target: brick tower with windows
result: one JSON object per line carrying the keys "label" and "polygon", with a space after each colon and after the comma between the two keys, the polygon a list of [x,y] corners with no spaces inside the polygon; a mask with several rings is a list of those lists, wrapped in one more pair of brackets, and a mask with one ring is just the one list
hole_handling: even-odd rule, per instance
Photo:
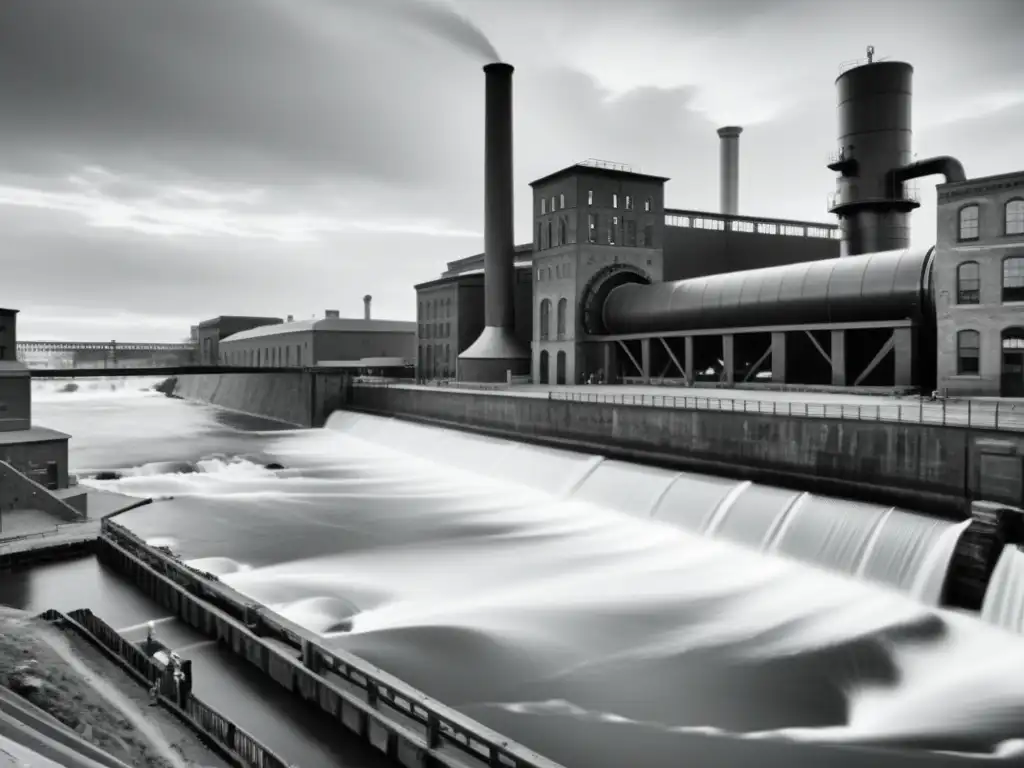
{"label": "brick tower with windows", "polygon": [[587,312],[598,311],[601,303],[595,300],[602,288],[616,281],[659,282],[663,279],[664,185],[668,178],[638,173],[622,165],[590,160],[561,170],[533,182],[533,309],[532,376],[536,384],[574,384],[605,375],[602,345],[587,343]]}

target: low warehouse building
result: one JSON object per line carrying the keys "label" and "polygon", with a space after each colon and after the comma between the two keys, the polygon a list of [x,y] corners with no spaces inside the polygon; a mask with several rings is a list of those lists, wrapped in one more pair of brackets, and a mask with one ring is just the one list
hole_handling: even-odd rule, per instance
{"label": "low warehouse building", "polygon": [[321,318],[288,322],[245,330],[223,339],[220,344],[220,360],[227,365],[269,367],[314,366],[324,362],[361,360],[365,358],[399,358],[413,362],[416,354],[416,324],[412,322],[366,319],[340,318],[337,311],[329,311]]}

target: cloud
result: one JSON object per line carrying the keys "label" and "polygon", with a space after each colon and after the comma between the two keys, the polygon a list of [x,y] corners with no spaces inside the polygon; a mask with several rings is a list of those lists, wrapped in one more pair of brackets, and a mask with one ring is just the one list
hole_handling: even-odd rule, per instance
{"label": "cloud", "polygon": [[91,167],[69,178],[64,188],[50,189],[0,185],[0,206],[31,208],[76,215],[92,227],[125,230],[141,234],[168,237],[223,237],[272,240],[284,243],[299,243],[315,240],[329,233],[348,233],[413,234],[428,237],[480,237],[478,232],[451,226],[442,221],[426,219],[388,218],[346,211],[340,202],[332,214],[320,200],[320,212],[290,210],[279,201],[266,200],[266,189],[250,189],[239,192],[219,192],[191,187],[149,187],[128,181],[102,169]]}

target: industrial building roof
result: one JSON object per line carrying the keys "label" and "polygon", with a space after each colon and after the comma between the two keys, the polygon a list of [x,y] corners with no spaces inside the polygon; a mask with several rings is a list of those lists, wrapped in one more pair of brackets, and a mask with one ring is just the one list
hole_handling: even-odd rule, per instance
{"label": "industrial building roof", "polygon": [[269,337],[309,331],[334,333],[401,332],[416,333],[416,322],[335,318],[315,318],[313,319],[263,326],[233,334],[225,338],[222,343]]}
{"label": "industrial building roof", "polygon": [[196,327],[199,328],[207,328],[217,326],[226,320],[241,321],[256,321],[280,324],[281,318],[276,318],[252,316],[219,316],[214,318],[200,322]]}
{"label": "industrial building roof", "polygon": [[624,166],[618,167],[612,164],[600,165],[592,165],[585,162],[571,165],[540,178],[530,183],[531,187],[546,183],[565,176],[574,175],[592,175],[617,178],[624,178],[641,179],[649,181],[666,182],[671,178],[657,175],[636,172],[628,169]]}

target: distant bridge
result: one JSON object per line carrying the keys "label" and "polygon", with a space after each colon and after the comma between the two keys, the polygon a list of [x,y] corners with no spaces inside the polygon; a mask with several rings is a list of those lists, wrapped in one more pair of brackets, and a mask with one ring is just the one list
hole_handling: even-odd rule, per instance
{"label": "distant bridge", "polygon": [[[180,365],[172,366],[117,368],[58,368],[48,369],[40,368],[30,369],[31,378],[36,379],[101,378],[144,377],[166,377],[190,374],[272,373],[296,372],[320,370],[300,367],[260,367],[209,365]],[[336,367],[324,370],[337,371]]]}
{"label": "distant bridge", "polygon": [[170,352],[174,353],[191,352],[195,349],[195,345],[189,342],[169,343],[161,343],[119,342],[115,341],[101,342],[36,341],[19,341],[16,345],[16,351],[19,355],[23,353],[46,353],[92,351],[101,351],[110,353],[127,352],[140,352],[147,353]]}

